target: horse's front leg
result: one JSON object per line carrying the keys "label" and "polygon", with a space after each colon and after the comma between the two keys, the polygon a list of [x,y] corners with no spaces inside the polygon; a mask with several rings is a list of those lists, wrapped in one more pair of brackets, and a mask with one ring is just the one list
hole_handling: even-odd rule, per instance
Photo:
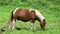
{"label": "horse's front leg", "polygon": [[32,22],[31,25],[31,30],[32,30],[36,29],[34,27],[34,21],[30,21]]}

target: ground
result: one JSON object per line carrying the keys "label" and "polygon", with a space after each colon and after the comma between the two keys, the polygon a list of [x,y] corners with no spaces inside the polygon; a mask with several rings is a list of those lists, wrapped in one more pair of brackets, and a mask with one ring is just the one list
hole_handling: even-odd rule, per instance
{"label": "ground", "polygon": [[[37,5],[35,6],[35,5],[30,6],[32,5],[28,6],[23,3],[21,3],[22,4],[22,6],[19,5],[19,6],[17,5],[15,6],[15,4],[14,5],[0,5],[0,34],[60,34],[60,5],[58,3],[57,4],[53,2],[53,3],[49,1],[49,2],[45,2],[45,4],[48,3],[50,4],[44,5],[44,0],[42,5],[44,5],[44,6],[37,6]],[[9,19],[10,19],[11,12],[14,9],[18,7],[20,7],[20,8],[26,8],[26,9],[32,8],[38,10],[39,12],[41,12],[42,15],[45,17],[46,20],[46,27],[45,27],[46,28],[45,31],[44,31],[40,29],[40,26],[38,21],[35,21],[35,26],[34,26],[35,27],[35,31],[34,32],[33,31],[32,32],[30,28],[31,27],[30,24],[32,23],[30,21],[29,22],[22,22],[22,21],[18,21],[14,24],[16,27],[20,27],[21,29],[20,30],[17,30],[15,29],[12,31],[7,28],[5,29],[5,31],[1,31],[1,29],[3,26],[6,26],[7,24]],[[37,6],[37,7],[36,6]]]}

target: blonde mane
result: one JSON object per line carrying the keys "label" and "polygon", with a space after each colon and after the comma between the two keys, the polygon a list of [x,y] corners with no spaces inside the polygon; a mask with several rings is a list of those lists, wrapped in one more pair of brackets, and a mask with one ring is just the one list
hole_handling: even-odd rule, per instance
{"label": "blonde mane", "polygon": [[45,19],[41,13],[39,11],[35,10],[36,16],[42,21]]}

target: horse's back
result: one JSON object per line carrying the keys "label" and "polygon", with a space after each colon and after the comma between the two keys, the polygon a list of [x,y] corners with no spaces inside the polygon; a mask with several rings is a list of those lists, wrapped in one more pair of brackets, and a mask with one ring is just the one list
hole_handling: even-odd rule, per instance
{"label": "horse's back", "polygon": [[15,14],[16,18],[24,21],[27,21],[31,19],[31,15],[29,11],[30,10],[25,9],[21,9],[19,8],[16,12]]}

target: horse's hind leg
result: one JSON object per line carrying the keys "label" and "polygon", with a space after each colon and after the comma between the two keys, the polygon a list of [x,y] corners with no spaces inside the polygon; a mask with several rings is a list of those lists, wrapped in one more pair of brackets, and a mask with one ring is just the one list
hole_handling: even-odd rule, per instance
{"label": "horse's hind leg", "polygon": [[11,19],[9,22],[9,27],[12,31],[14,28],[15,19]]}
{"label": "horse's hind leg", "polygon": [[12,29],[13,31],[14,27],[15,19],[13,19],[11,30]]}

